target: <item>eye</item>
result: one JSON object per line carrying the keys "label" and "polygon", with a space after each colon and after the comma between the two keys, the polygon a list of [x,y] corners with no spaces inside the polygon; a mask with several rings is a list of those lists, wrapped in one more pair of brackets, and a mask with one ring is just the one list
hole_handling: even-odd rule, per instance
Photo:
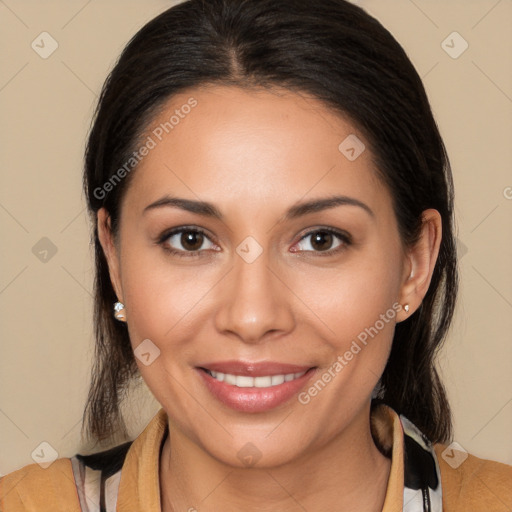
{"label": "eye", "polygon": [[[166,232],[159,238],[158,243],[168,252],[179,257],[199,257],[203,251],[211,250],[218,251],[218,247],[213,243],[208,235],[203,230],[193,227],[181,227]],[[293,248],[291,252],[312,252],[319,256],[326,256],[335,254],[347,248],[352,242],[349,234],[330,228],[321,228],[310,232],[303,236],[297,244],[298,249]]]}
{"label": "eye", "polygon": [[197,228],[185,227],[181,227],[165,233],[160,238],[159,242],[166,251],[178,256],[189,257],[198,256],[200,251],[216,248],[204,231]]}
{"label": "eye", "polygon": [[[331,255],[344,249],[351,244],[351,237],[346,233],[329,228],[322,228],[310,232],[303,236],[297,245],[299,247],[299,251],[309,252],[326,253],[318,255]],[[293,252],[297,252],[295,249]]]}

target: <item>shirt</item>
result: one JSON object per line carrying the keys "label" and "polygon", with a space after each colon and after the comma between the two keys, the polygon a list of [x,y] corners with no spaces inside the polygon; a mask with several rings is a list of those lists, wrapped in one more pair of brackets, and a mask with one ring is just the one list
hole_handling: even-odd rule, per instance
{"label": "shirt", "polygon": [[[159,461],[163,444],[168,433],[168,419],[164,409],[160,409],[141,434],[133,441],[94,455],[76,455],[70,458],[59,458],[45,469],[36,464],[26,466],[5,476],[0,479],[0,512],[140,512],[160,512]],[[438,444],[434,445],[407,419],[382,403],[372,413],[372,432],[379,446],[389,448],[391,464],[383,512],[512,512],[512,466],[478,458],[465,452],[457,446]]]}

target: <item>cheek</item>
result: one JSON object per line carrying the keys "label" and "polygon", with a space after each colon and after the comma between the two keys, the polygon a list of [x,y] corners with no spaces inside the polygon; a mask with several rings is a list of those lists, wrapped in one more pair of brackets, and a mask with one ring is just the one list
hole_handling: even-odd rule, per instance
{"label": "cheek", "polygon": [[397,313],[401,307],[396,301],[399,281],[399,270],[385,262],[372,257],[346,268],[316,280],[313,293],[311,287],[307,298],[317,318],[317,333],[322,332],[324,341],[330,346],[329,354],[319,371],[317,380],[299,396],[300,403],[310,407],[316,416],[330,415],[332,432],[336,431],[348,415],[355,414],[371,395],[385,367],[391,348]]}
{"label": "cheek", "polygon": [[375,326],[384,339],[392,337],[397,310],[400,306],[396,304],[400,285],[400,269],[396,262],[392,264],[385,259],[376,257],[368,251],[366,257],[353,258],[346,264],[326,272],[311,271],[314,275],[308,276],[307,272],[296,276],[294,291],[307,305],[325,327],[322,331],[331,339],[336,349],[342,350],[353,339],[363,339],[365,332]]}
{"label": "cheek", "polygon": [[[135,352],[136,360],[140,372],[153,394],[161,404],[166,404],[170,410],[181,413],[186,407],[187,396],[178,383],[186,381],[185,370],[190,341],[194,336],[197,323],[193,321],[200,308],[200,301],[207,291],[207,284],[201,284],[205,280],[198,276],[198,272],[184,267],[179,268],[169,262],[154,249],[144,251],[124,251],[121,264],[123,292],[127,308],[128,326],[130,341]],[[139,345],[149,347],[144,349],[144,353],[150,352],[150,361],[147,365],[142,358],[137,358]],[[144,340],[151,340],[150,345]]]}
{"label": "cheek", "polygon": [[190,266],[171,263],[159,249],[152,250],[124,252],[121,266],[123,290],[127,307],[128,322],[131,342],[134,347],[143,340],[148,338],[152,340],[162,349],[170,343],[174,346],[181,337],[177,337],[174,333],[188,329],[189,335],[194,331],[190,323],[197,311],[201,310],[202,303],[212,287],[211,270],[203,266]]}
{"label": "cheek", "polygon": [[135,346],[143,339],[148,338],[153,340],[158,338],[160,332],[165,328],[166,320],[165,311],[171,310],[173,306],[168,301],[168,296],[163,293],[165,286],[165,278],[159,266],[150,265],[143,256],[134,255],[124,252],[122,264],[123,288],[127,309],[128,322],[131,342]]}

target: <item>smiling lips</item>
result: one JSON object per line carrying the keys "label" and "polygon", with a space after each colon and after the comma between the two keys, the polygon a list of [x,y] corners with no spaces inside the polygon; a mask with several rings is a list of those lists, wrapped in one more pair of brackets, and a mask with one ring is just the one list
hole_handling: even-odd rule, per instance
{"label": "smiling lips", "polygon": [[244,412],[263,412],[271,409],[287,401],[303,387],[314,371],[313,367],[270,362],[256,363],[249,363],[241,361],[228,361],[201,365],[197,369],[208,390],[219,400],[230,408]]}

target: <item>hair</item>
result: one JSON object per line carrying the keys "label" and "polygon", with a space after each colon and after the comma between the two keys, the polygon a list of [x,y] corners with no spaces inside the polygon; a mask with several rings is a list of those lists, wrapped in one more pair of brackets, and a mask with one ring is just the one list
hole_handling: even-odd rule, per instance
{"label": "hair", "polygon": [[96,215],[102,206],[108,211],[114,236],[118,231],[121,200],[137,167],[105,193],[115,174],[131,157],[147,127],[161,107],[177,93],[208,85],[225,85],[243,88],[283,89],[314,97],[358,128],[367,141],[379,176],[390,192],[401,239],[405,247],[417,242],[422,224],[422,211],[435,208],[442,216],[442,239],[430,286],[419,309],[396,326],[391,351],[380,382],[380,399],[413,422],[433,442],[446,442],[452,435],[452,421],[447,396],[435,366],[436,357],[451,323],[458,289],[458,277],[453,215],[453,181],[448,157],[421,80],[402,47],[380,23],[361,8],[343,0],[251,0],[188,0],[167,10],[146,24],[127,44],[104,84],[91,128],[85,155],[84,189],[92,221],[95,258],[94,324],[96,342],[91,383],[84,413],[84,426],[90,439],[105,440],[117,432],[127,433],[119,406],[130,381],[138,372],[126,325],[113,319],[113,304],[117,299],[109,275],[108,265],[98,238]]}

